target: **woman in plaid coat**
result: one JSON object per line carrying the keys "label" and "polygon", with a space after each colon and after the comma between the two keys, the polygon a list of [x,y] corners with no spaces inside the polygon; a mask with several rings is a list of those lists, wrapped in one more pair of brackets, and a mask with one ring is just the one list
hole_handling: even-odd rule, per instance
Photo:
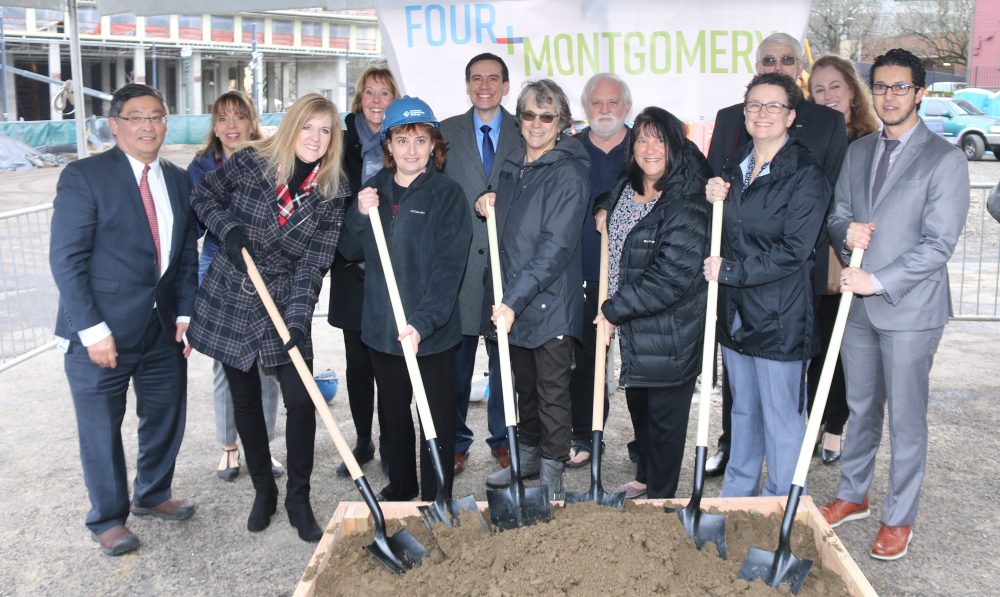
{"label": "woman in plaid coat", "polygon": [[[253,533],[266,529],[276,509],[278,492],[272,473],[257,364],[276,369],[286,409],[287,481],[285,504],[289,520],[304,541],[318,541],[322,533],[314,517],[309,501],[315,431],[315,409],[287,353],[295,345],[312,367],[311,322],[323,278],[333,260],[343,216],[341,164],[342,136],[337,106],[319,94],[307,94],[295,102],[272,137],[236,152],[221,168],[206,175],[191,196],[192,207],[205,226],[222,241],[224,250],[217,252],[199,290],[188,335],[193,348],[222,362],[233,396],[235,420],[256,494],[246,527]],[[289,329],[292,340],[283,345],[247,275],[241,252],[244,247],[250,252]]]}

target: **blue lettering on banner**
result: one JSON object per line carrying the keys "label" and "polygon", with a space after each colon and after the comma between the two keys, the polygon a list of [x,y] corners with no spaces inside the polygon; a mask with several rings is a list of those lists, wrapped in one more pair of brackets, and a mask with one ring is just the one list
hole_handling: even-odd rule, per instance
{"label": "blue lettering on banner", "polygon": [[493,31],[496,20],[496,13],[493,4],[479,3],[478,4],[450,5],[435,4],[421,5],[408,5],[404,7],[405,24],[408,48],[415,47],[415,35],[422,35],[424,40],[428,45],[436,47],[449,43],[457,45],[470,44],[474,39],[476,44],[489,43],[496,43],[497,39]]}

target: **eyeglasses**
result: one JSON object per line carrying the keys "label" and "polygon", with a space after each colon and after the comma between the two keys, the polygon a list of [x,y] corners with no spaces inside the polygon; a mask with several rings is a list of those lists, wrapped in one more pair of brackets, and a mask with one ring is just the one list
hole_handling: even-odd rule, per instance
{"label": "eyeglasses", "polygon": [[874,83],[871,87],[871,91],[873,95],[885,95],[891,87],[893,95],[900,96],[908,95],[910,88],[917,89],[921,86],[905,83],[897,83],[892,85],[888,85],[881,83]]}
{"label": "eyeglasses", "polygon": [[775,114],[781,113],[783,109],[790,109],[790,106],[788,106],[779,102],[773,102],[765,103],[754,101],[750,101],[743,104],[747,113],[759,113],[763,107],[768,113]]}
{"label": "eyeglasses", "polygon": [[797,57],[789,55],[784,55],[779,57],[771,56],[766,56],[760,60],[762,65],[770,67],[775,65],[780,61],[783,66],[791,66],[796,64],[798,60]]}
{"label": "eyeglasses", "polygon": [[134,116],[131,117],[119,116],[114,117],[119,120],[124,121],[134,126],[139,126],[143,124],[151,125],[149,124],[165,124],[167,121],[167,115],[162,115],[160,116],[152,116],[148,117]]}
{"label": "eyeglasses", "polygon": [[520,118],[525,122],[533,122],[537,118],[543,123],[548,124],[553,122],[557,115],[547,113],[539,114],[529,111],[521,112]]}

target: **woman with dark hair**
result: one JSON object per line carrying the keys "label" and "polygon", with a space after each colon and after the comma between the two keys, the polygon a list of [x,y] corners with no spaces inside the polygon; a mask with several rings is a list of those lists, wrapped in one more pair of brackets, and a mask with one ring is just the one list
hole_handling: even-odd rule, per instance
{"label": "woman with dark hair", "polygon": [[[367,346],[362,342],[361,335],[365,277],[365,261],[348,261],[339,250],[330,272],[331,281],[328,322],[332,327],[342,328],[345,348],[346,368],[345,373],[350,411],[357,435],[353,455],[362,465],[374,459],[375,446],[372,440],[372,423],[375,410],[375,382]],[[383,156],[380,131],[386,109],[398,96],[398,89],[391,71],[386,68],[373,66],[364,70],[358,78],[350,113],[345,116],[344,150],[343,165],[350,191],[345,210],[351,210],[362,185],[383,168]],[[349,477],[347,465],[341,462],[335,473],[341,477]],[[387,470],[387,463],[383,457],[383,471]]]}
{"label": "woman with dark hair", "polygon": [[[296,100],[273,136],[237,151],[222,167],[206,175],[190,197],[193,209],[208,229],[223,241],[198,292],[188,336],[194,349],[221,361],[232,392],[235,420],[256,494],[247,522],[248,531],[259,532],[268,526],[277,506],[278,490],[272,474],[257,364],[276,369],[286,410],[287,481],[285,503],[288,518],[302,540],[316,542],[323,535],[310,506],[310,479],[313,467],[315,431],[315,408],[287,353],[294,345],[312,367],[311,322],[323,278],[333,260],[343,216],[341,169],[341,132],[338,107],[321,95],[312,92]],[[291,340],[283,344],[247,276],[242,250],[249,250],[288,328]]]}
{"label": "woman with dark hair", "polygon": [[722,256],[705,259],[705,279],[719,281],[719,338],[733,391],[731,454],[721,493],[725,497],[758,495],[763,462],[766,457],[768,474],[762,491],[766,495],[787,495],[806,424],[805,368],[818,349],[814,326],[812,279],[815,260],[814,248],[825,216],[830,190],[823,173],[794,135],[788,134],[802,93],[793,80],[783,74],[771,73],[755,76],[747,88],[744,105],[745,125],[752,140],[728,157],[723,166],[723,177],[710,178],[705,190],[709,202],[727,201],[723,223]]}
{"label": "woman with dark hair", "polygon": [[[441,462],[453,463],[455,357],[462,334],[457,299],[472,237],[471,218],[462,187],[440,172],[444,165],[447,148],[431,108],[421,100],[405,96],[393,102],[386,111],[381,127],[385,165],[357,195],[357,208],[349,211],[340,253],[348,260],[365,260],[366,268],[361,339],[368,348],[379,393],[382,449],[389,461],[389,483],[379,492],[378,500],[407,501],[421,495],[423,500],[433,500],[437,493],[437,481],[426,442],[421,440],[420,484],[417,480],[414,427],[410,407],[413,392],[400,342],[413,342],[438,441]],[[377,209],[382,221],[407,323],[401,334],[397,328],[369,214],[370,209]],[[446,494],[450,495],[454,468],[444,466]]]}
{"label": "woman with dark hair", "polygon": [[[824,55],[814,62],[809,80],[810,101],[836,109],[844,114],[849,143],[879,129],[867,88],[862,84],[852,63],[835,55]],[[840,273],[843,267],[838,252],[834,247],[829,247],[828,255],[818,254],[817,259],[827,258],[830,264],[826,292],[820,298],[817,308],[817,316],[822,347],[820,354],[811,362],[808,374],[810,397],[815,394],[832,331],[840,298],[839,285]],[[838,358],[824,414],[824,428],[820,458],[825,465],[838,461],[842,453],[844,438],[843,431],[849,415],[846,396],[846,385],[841,362]]]}
{"label": "woman with dark hair", "polygon": [[632,499],[647,494],[652,498],[671,498],[675,495],[682,461],[691,401],[700,363],[700,352],[691,348],[699,346],[703,335],[707,285],[701,275],[701,264],[707,253],[709,212],[703,188],[712,171],[698,147],[684,137],[684,126],[676,117],[661,108],[648,107],[636,117],[626,161],[626,176],[596,208],[607,210],[608,216],[597,219],[607,227],[609,240],[609,291],[595,322],[607,320],[608,344],[615,329],[619,331],[621,350],[621,384],[624,388],[639,447],[636,479],[616,489]]}
{"label": "woman with dark hair", "polygon": [[[522,476],[540,475],[551,499],[564,499],[563,475],[571,444],[570,377],[574,344],[582,336],[582,288],[581,230],[589,201],[589,158],[581,143],[562,132],[572,123],[566,94],[554,81],[544,79],[527,83],[518,96],[516,118],[524,140],[524,151],[514,153],[503,163],[495,195],[490,192],[477,199],[476,211],[486,216],[486,201],[495,202],[503,284],[502,304],[492,306],[493,324],[503,315],[509,330],[510,354],[519,414],[518,434]],[[487,485],[496,488],[510,484],[509,467],[488,476]],[[487,282],[487,303],[492,304],[492,284]]]}
{"label": "woman with dark hair", "polygon": [[[213,105],[211,113],[211,127],[205,147],[197,153],[187,169],[195,188],[206,173],[216,170],[241,146],[262,137],[258,116],[251,99],[245,92],[232,90],[218,97]],[[223,447],[224,452],[216,472],[218,478],[228,481],[235,480],[240,471],[237,436],[229,385],[220,361],[213,359],[213,398],[216,423],[216,439]],[[267,428],[268,440],[273,441],[276,436],[275,429],[279,392],[278,380],[273,371],[265,369],[258,363],[261,378],[262,402]],[[199,260],[199,283],[203,280],[211,262],[220,247],[218,237],[206,230]],[[272,471],[275,476],[282,474],[284,470],[281,464],[272,457]]]}

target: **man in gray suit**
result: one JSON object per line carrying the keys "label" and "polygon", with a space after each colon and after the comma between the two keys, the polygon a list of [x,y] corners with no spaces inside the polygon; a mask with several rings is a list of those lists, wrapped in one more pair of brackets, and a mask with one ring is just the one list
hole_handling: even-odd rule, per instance
{"label": "man in gray suit", "polygon": [[[445,173],[462,186],[471,208],[479,196],[495,186],[503,162],[522,142],[514,117],[500,105],[510,88],[508,67],[500,57],[487,52],[471,58],[465,69],[466,90],[473,106],[465,113],[441,121],[441,131],[449,146]],[[466,421],[479,336],[482,332],[485,276],[489,253],[485,222],[470,208],[470,216],[473,221],[473,236],[465,274],[459,294],[459,302],[463,336],[456,361],[456,403],[454,475],[463,472],[474,437]],[[490,395],[488,405],[488,424],[490,435],[487,442],[501,467],[509,466],[509,453],[506,445],[504,417],[495,339],[487,339],[490,374]]]}
{"label": "man in gray suit", "polygon": [[925,71],[918,57],[905,50],[893,49],[875,59],[869,77],[875,108],[885,128],[851,144],[837,183],[835,208],[828,221],[831,240],[842,248],[844,259],[855,248],[866,249],[862,267],[842,270],[842,292],[854,292],[858,298],[852,306],[841,351],[845,371],[851,426],[844,449],[837,497],[821,509],[831,527],[870,515],[868,494],[882,433],[885,404],[887,400],[892,450],[887,494],[881,511],[881,526],[869,553],[876,559],[895,560],[906,554],[917,512],[928,442],[927,412],[930,368],[951,309],[947,266],[965,222],[969,204],[968,165],[961,151],[929,131],[916,114],[925,86]]}

